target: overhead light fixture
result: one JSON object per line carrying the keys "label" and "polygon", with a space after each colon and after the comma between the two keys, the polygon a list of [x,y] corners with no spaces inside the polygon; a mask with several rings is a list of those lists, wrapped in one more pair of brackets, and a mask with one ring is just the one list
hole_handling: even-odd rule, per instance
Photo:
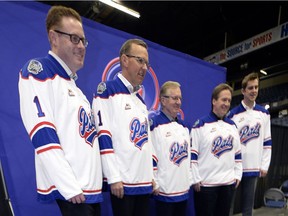
{"label": "overhead light fixture", "polygon": [[265,75],[267,75],[267,72],[263,70],[260,70],[260,74],[261,73]]}
{"label": "overhead light fixture", "polygon": [[141,17],[140,16],[139,12],[133,10],[118,3],[112,0],[99,0],[99,1],[108,5],[124,12],[137,18]]}

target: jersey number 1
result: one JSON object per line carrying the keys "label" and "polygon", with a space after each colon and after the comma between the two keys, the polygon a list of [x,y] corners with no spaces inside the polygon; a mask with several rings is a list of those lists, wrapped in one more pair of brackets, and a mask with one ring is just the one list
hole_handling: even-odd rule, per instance
{"label": "jersey number 1", "polygon": [[37,96],[35,96],[33,101],[36,105],[38,111],[37,115],[39,116],[37,117],[44,117],[45,115],[46,114],[42,111],[41,106],[39,100]]}
{"label": "jersey number 1", "polygon": [[98,116],[99,122],[98,126],[102,126],[103,125],[101,115],[100,109],[97,114]]}

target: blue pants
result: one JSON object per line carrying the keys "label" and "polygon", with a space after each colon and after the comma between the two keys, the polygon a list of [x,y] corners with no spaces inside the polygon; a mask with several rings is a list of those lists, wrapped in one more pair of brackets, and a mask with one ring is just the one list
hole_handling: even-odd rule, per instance
{"label": "blue pants", "polygon": [[241,203],[242,215],[245,216],[252,216],[253,209],[254,205],[255,194],[258,177],[242,177],[241,183]]}
{"label": "blue pants", "polygon": [[242,177],[242,179],[239,186],[235,192],[233,196],[233,199],[231,207],[230,216],[232,216],[233,215],[234,205],[236,197],[236,193],[240,195],[241,207],[242,216],[252,216],[254,204],[255,194],[257,183],[258,177],[253,176],[251,177]]}

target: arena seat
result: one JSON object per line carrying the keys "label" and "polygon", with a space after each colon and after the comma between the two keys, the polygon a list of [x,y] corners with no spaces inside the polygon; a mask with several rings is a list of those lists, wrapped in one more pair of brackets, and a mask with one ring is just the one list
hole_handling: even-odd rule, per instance
{"label": "arena seat", "polygon": [[264,195],[264,203],[266,207],[281,208],[287,207],[286,206],[286,199],[284,194],[281,189],[275,188],[271,188],[267,190]]}

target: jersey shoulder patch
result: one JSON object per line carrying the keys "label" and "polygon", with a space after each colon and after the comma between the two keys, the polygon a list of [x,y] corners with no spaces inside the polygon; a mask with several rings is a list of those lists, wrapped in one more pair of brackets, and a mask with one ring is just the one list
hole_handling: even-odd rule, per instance
{"label": "jersey shoulder patch", "polygon": [[105,91],[107,87],[106,88],[106,83],[104,82],[102,82],[98,84],[97,91],[98,94],[101,94]]}
{"label": "jersey shoulder patch", "polygon": [[200,124],[200,120],[199,119],[194,123],[193,128],[198,126]]}
{"label": "jersey shoulder patch", "polygon": [[36,75],[40,73],[42,70],[43,72],[43,67],[41,63],[41,62],[38,61],[34,59],[30,61],[27,67],[28,72],[29,72]]}
{"label": "jersey shoulder patch", "polygon": [[152,127],[154,123],[153,120],[154,119],[149,119],[149,126]]}

